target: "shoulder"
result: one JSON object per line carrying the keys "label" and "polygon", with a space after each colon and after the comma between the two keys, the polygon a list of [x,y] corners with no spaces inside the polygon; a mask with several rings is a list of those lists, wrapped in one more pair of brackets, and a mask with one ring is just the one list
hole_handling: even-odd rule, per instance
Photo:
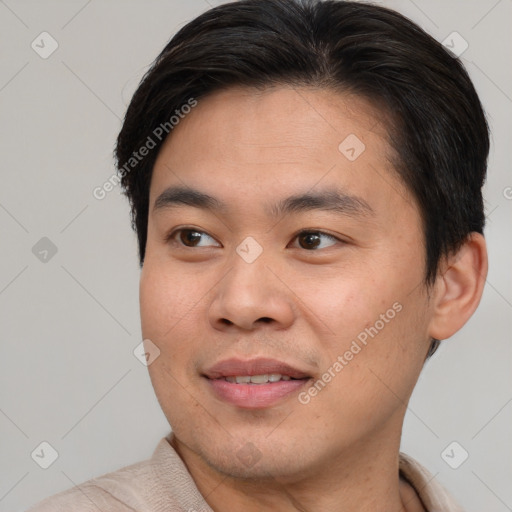
{"label": "shoulder", "polygon": [[143,461],[100,476],[87,481],[45,499],[29,508],[26,512],[74,512],[114,512],[132,512],[144,506],[144,487],[151,478],[151,468],[150,461]]}
{"label": "shoulder", "polygon": [[151,458],[90,480],[43,500],[25,512],[132,512],[137,511],[152,512],[166,510],[211,510],[200,493],[186,467],[171,444],[172,434],[160,440]]}
{"label": "shoulder", "polygon": [[45,499],[28,509],[26,512],[68,512],[71,510],[74,512],[98,512],[99,509],[103,512],[133,512],[132,508],[117,500],[106,491],[97,487],[91,482],[84,483]]}
{"label": "shoulder", "polygon": [[463,512],[462,508],[456,503],[452,497],[428,470],[413,458],[401,452],[399,458],[399,463],[400,473],[412,487],[428,512]]}

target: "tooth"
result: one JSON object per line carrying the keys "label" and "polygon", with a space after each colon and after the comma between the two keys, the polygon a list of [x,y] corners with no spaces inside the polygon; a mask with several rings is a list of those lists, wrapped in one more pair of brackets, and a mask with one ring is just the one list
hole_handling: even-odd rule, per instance
{"label": "tooth", "polygon": [[250,377],[250,381],[251,383],[260,384],[267,383],[268,381],[268,375],[264,374],[266,375],[255,375]]}
{"label": "tooth", "polygon": [[246,384],[250,383],[257,384],[262,384],[270,382],[272,383],[280,381],[280,380],[287,381],[291,380],[291,377],[287,375],[275,374],[261,374],[263,375],[245,376],[226,376],[225,379],[227,382],[241,384]]}

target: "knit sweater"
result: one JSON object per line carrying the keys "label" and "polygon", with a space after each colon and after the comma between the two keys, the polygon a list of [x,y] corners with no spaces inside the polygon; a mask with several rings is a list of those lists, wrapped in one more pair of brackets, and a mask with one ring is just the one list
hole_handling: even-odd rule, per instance
{"label": "knit sweater", "polygon": [[[213,512],[201,494],[182,460],[170,443],[172,433],[160,440],[150,459],[128,466],[96,478],[50,497],[31,507],[26,512],[200,512]],[[462,512],[461,508],[457,505],[431,474],[412,458],[400,452],[399,466],[401,476],[406,479],[416,492],[428,512]]]}

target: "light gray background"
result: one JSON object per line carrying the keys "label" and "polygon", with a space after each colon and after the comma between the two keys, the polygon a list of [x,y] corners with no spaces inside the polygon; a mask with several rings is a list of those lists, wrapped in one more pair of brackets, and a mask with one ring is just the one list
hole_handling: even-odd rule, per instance
{"label": "light gray background", "polygon": [[[160,438],[168,433],[168,425],[153,393],[146,368],[132,353],[141,340],[138,304],[138,269],[135,236],[130,227],[127,201],[116,189],[100,202],[91,193],[113,173],[112,149],[126,106],[144,71],[167,41],[185,23],[218,2],[212,0],[120,1],[26,1],[0,0],[0,100],[1,150],[0,224],[1,234],[0,301],[1,320],[0,397],[0,511],[21,511],[41,499],[83,481],[149,457]],[[456,30],[470,45],[462,57],[482,98],[493,132],[488,181],[485,189],[490,271],[481,307],[467,325],[440,349],[424,370],[410,404],[403,435],[403,450],[423,463],[469,512],[512,510],[512,439],[511,332],[512,302],[510,266],[512,190],[510,138],[512,131],[511,0],[453,1],[393,0],[379,2],[409,16],[440,41]],[[46,471],[38,466],[30,455],[43,440],[49,442],[60,455]],[[42,31],[48,31],[60,46],[48,59],[42,59],[30,46]],[[469,453],[469,458],[456,470],[449,467],[440,454],[454,440]],[[45,263],[36,258],[31,249],[44,236],[54,243],[59,251]]]}

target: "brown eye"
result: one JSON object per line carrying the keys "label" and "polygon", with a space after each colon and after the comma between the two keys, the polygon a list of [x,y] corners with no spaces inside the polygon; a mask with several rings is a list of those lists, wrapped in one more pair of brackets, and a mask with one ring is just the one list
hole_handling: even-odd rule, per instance
{"label": "brown eye", "polygon": [[178,243],[186,247],[192,248],[201,247],[220,246],[216,240],[212,237],[206,233],[195,229],[189,228],[182,228],[171,233],[167,239],[167,241],[178,239],[177,240]]}
{"label": "brown eye", "polygon": [[185,245],[189,247],[195,247],[198,242],[200,241],[201,237],[201,233],[197,231],[191,230],[181,230],[179,234],[179,238],[181,242]]}
{"label": "brown eye", "polygon": [[[324,248],[335,244],[339,240],[333,236],[319,231],[305,231],[296,236],[296,238],[301,248],[309,250],[314,250]],[[325,240],[329,241],[327,243],[326,244]],[[328,243],[330,241],[332,243]]]}

